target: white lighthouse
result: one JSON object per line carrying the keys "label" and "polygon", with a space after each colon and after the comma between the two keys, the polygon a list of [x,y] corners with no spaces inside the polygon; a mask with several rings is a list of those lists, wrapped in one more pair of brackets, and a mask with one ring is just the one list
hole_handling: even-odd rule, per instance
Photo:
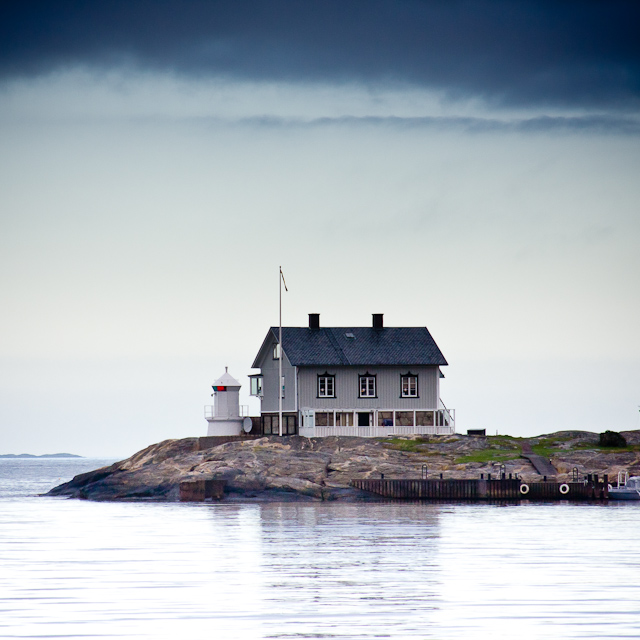
{"label": "white lighthouse", "polygon": [[208,436],[241,435],[243,428],[243,419],[240,415],[239,394],[241,384],[228,373],[229,368],[225,367],[225,373],[213,383],[214,406],[205,408],[205,417],[208,423]]}

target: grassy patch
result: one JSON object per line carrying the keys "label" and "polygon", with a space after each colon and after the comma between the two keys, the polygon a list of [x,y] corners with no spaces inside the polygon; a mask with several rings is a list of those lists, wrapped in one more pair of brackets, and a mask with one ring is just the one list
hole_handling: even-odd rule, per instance
{"label": "grassy patch", "polygon": [[602,446],[597,442],[592,442],[578,441],[568,447],[564,446],[568,442],[575,438],[570,435],[566,436],[547,438],[541,438],[538,443],[532,446],[533,452],[544,457],[551,457],[560,453],[568,453],[582,451],[591,451],[605,453],[620,453],[632,451],[640,451],[640,445],[629,445],[623,448],[606,447]]}
{"label": "grassy patch", "polygon": [[516,437],[501,435],[503,436],[488,436],[487,439],[490,449],[501,449],[506,450],[521,451],[522,443],[521,445],[522,438],[516,438]]}
{"label": "grassy patch", "polygon": [[568,448],[562,448],[550,446],[536,445],[532,447],[533,453],[549,458],[555,455],[583,451],[590,451],[604,453],[616,453],[635,452],[640,451],[640,445],[630,445],[625,448],[619,448],[603,447],[598,444],[584,443],[577,443],[576,445]]}
{"label": "grassy patch", "polygon": [[540,445],[533,445],[532,448],[532,453],[536,454],[545,458],[549,458],[556,454],[560,452],[568,452],[571,450],[567,449],[551,448]]}
{"label": "grassy patch", "polygon": [[405,452],[418,453],[428,453],[428,444],[423,441],[417,440],[410,440],[399,438],[392,438],[384,441],[383,444],[386,448]]}
{"label": "grassy patch", "polygon": [[512,449],[507,450],[499,449],[484,449],[470,454],[459,457],[455,461],[456,464],[463,464],[475,462],[486,464],[492,462],[497,462],[499,463],[520,458],[520,452]]}

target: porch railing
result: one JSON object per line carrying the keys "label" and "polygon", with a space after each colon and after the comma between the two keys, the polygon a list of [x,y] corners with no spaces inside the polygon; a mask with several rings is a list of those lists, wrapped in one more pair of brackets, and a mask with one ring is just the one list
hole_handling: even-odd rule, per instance
{"label": "porch railing", "polygon": [[[442,402],[439,409],[400,410],[380,409],[367,411],[362,409],[339,409],[328,411],[309,409],[301,409],[299,434],[309,437],[322,437],[331,435],[369,437],[385,437],[391,435],[445,435],[455,433],[455,411],[448,408]],[[362,414],[369,414],[368,425],[357,426]]]}
{"label": "porch railing", "polygon": [[299,427],[299,434],[303,436],[310,437],[345,436],[370,437],[385,437],[399,435],[448,435],[455,432],[453,428],[446,426],[404,426],[388,427],[370,426],[366,427],[350,426],[316,427]]}

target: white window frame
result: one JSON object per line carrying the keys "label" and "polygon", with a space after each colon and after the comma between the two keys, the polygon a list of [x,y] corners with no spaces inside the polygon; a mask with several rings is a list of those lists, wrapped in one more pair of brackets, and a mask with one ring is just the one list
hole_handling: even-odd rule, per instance
{"label": "white window frame", "polygon": [[[418,375],[401,375],[401,398],[418,398]],[[406,393],[405,390],[405,380],[406,382]],[[413,389],[411,388],[413,383]]]}
{"label": "white window frame", "polygon": [[263,397],[264,393],[263,392],[263,376],[250,376],[250,396],[259,397]]}
{"label": "white window frame", "polygon": [[274,360],[278,360],[280,357],[281,350],[280,349],[280,345],[277,341],[273,346],[273,354],[272,356]]}
{"label": "white window frame", "polygon": [[359,398],[376,398],[376,377],[377,376],[373,375],[366,374],[359,376]]}
{"label": "white window frame", "polygon": [[318,377],[318,386],[317,390],[318,394],[318,398],[335,398],[335,376],[331,375],[322,375]]}

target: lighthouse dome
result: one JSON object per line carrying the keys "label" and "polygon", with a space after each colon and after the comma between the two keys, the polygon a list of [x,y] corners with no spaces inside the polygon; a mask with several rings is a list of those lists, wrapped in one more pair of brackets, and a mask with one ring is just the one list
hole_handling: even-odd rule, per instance
{"label": "lighthouse dome", "polygon": [[234,387],[241,388],[241,383],[231,376],[228,372],[228,368],[225,366],[225,373],[214,382],[213,385],[214,388],[219,387]]}

